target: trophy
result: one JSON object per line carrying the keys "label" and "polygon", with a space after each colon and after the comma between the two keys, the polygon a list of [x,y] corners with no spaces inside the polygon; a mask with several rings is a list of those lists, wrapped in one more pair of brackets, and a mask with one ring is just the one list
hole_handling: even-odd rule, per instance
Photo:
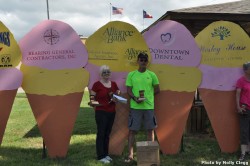
{"label": "trophy", "polygon": [[142,90],[139,90],[139,96],[138,100],[140,101],[144,101],[145,99],[144,92],[146,91]]}
{"label": "trophy", "polygon": [[90,95],[90,100],[89,105],[94,106],[99,106],[100,105],[98,101],[95,100],[95,96],[94,95]]}

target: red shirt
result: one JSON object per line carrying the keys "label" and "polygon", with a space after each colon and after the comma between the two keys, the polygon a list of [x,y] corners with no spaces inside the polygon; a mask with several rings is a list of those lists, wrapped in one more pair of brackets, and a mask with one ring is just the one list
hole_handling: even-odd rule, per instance
{"label": "red shirt", "polygon": [[96,106],[95,109],[96,111],[100,110],[108,112],[115,112],[115,104],[114,102],[110,102],[111,100],[111,98],[109,94],[111,92],[115,93],[118,89],[119,91],[117,84],[115,82],[111,81],[111,88],[108,88],[103,85],[100,81],[96,81],[98,82],[95,82],[92,88],[92,90],[96,93],[95,100],[98,101],[101,106]]}
{"label": "red shirt", "polygon": [[250,107],[250,82],[246,80],[246,79],[244,76],[240,78],[237,82],[236,87],[240,89],[241,89],[240,99],[240,103],[242,104],[246,104],[249,109]]}

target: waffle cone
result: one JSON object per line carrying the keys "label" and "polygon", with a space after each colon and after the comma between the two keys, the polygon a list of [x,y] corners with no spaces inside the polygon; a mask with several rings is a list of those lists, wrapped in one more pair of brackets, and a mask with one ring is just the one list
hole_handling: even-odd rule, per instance
{"label": "waffle cone", "polygon": [[200,88],[199,91],[206,110],[214,131],[215,135],[220,147],[222,152],[226,152],[230,153],[235,152],[238,150],[239,144],[239,122],[238,117],[236,113],[237,108],[236,105],[235,91],[220,91]]}
{"label": "waffle cone", "polygon": [[121,155],[123,151],[125,146],[125,142],[127,141],[128,135],[128,125],[129,107],[129,101],[127,104],[117,103],[116,106],[116,114],[114,122],[110,136],[109,147],[109,154],[114,155]]}
{"label": "waffle cone", "polygon": [[17,91],[17,89],[13,90],[6,90],[0,91],[0,103],[1,101],[0,108],[0,145],[1,145],[3,137],[7,123],[13,104]]}
{"label": "waffle cone", "polygon": [[76,119],[79,109],[83,94],[83,92],[78,93],[74,93],[61,96],[49,96],[45,95],[27,94],[28,99],[37,122],[38,126],[47,148],[49,157],[53,158],[57,157],[61,158],[66,156],[71,136]]}
{"label": "waffle cone", "polygon": [[160,148],[163,154],[174,154],[178,153],[182,137],[191,107],[192,107],[192,103],[194,98],[195,92],[177,92],[166,90],[165,91],[161,91],[160,94],[156,95],[155,104],[155,113],[158,126],[155,131],[156,131],[157,138],[160,145]]}

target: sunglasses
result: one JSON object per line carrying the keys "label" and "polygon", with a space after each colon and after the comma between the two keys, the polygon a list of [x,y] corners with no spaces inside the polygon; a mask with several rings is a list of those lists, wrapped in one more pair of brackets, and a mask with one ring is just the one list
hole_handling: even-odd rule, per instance
{"label": "sunglasses", "polygon": [[140,59],[140,62],[148,62],[148,59]]}
{"label": "sunglasses", "polygon": [[103,71],[102,74],[110,74],[112,72],[108,71]]}

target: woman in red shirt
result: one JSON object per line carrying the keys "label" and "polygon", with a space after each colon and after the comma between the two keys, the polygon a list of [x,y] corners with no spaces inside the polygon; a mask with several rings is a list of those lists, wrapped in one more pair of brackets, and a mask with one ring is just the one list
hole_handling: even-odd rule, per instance
{"label": "woman in red shirt", "polygon": [[100,81],[95,82],[90,92],[90,96],[94,97],[95,101],[98,101],[99,105],[95,106],[93,104],[95,111],[95,118],[97,127],[96,146],[97,159],[101,162],[104,163],[110,163],[112,160],[109,155],[108,153],[109,141],[109,136],[111,132],[116,110],[115,109],[115,101],[113,101],[112,97],[114,93],[120,93],[118,87],[116,83],[112,81],[110,81],[111,73],[110,68],[106,65],[104,65],[100,67]]}

